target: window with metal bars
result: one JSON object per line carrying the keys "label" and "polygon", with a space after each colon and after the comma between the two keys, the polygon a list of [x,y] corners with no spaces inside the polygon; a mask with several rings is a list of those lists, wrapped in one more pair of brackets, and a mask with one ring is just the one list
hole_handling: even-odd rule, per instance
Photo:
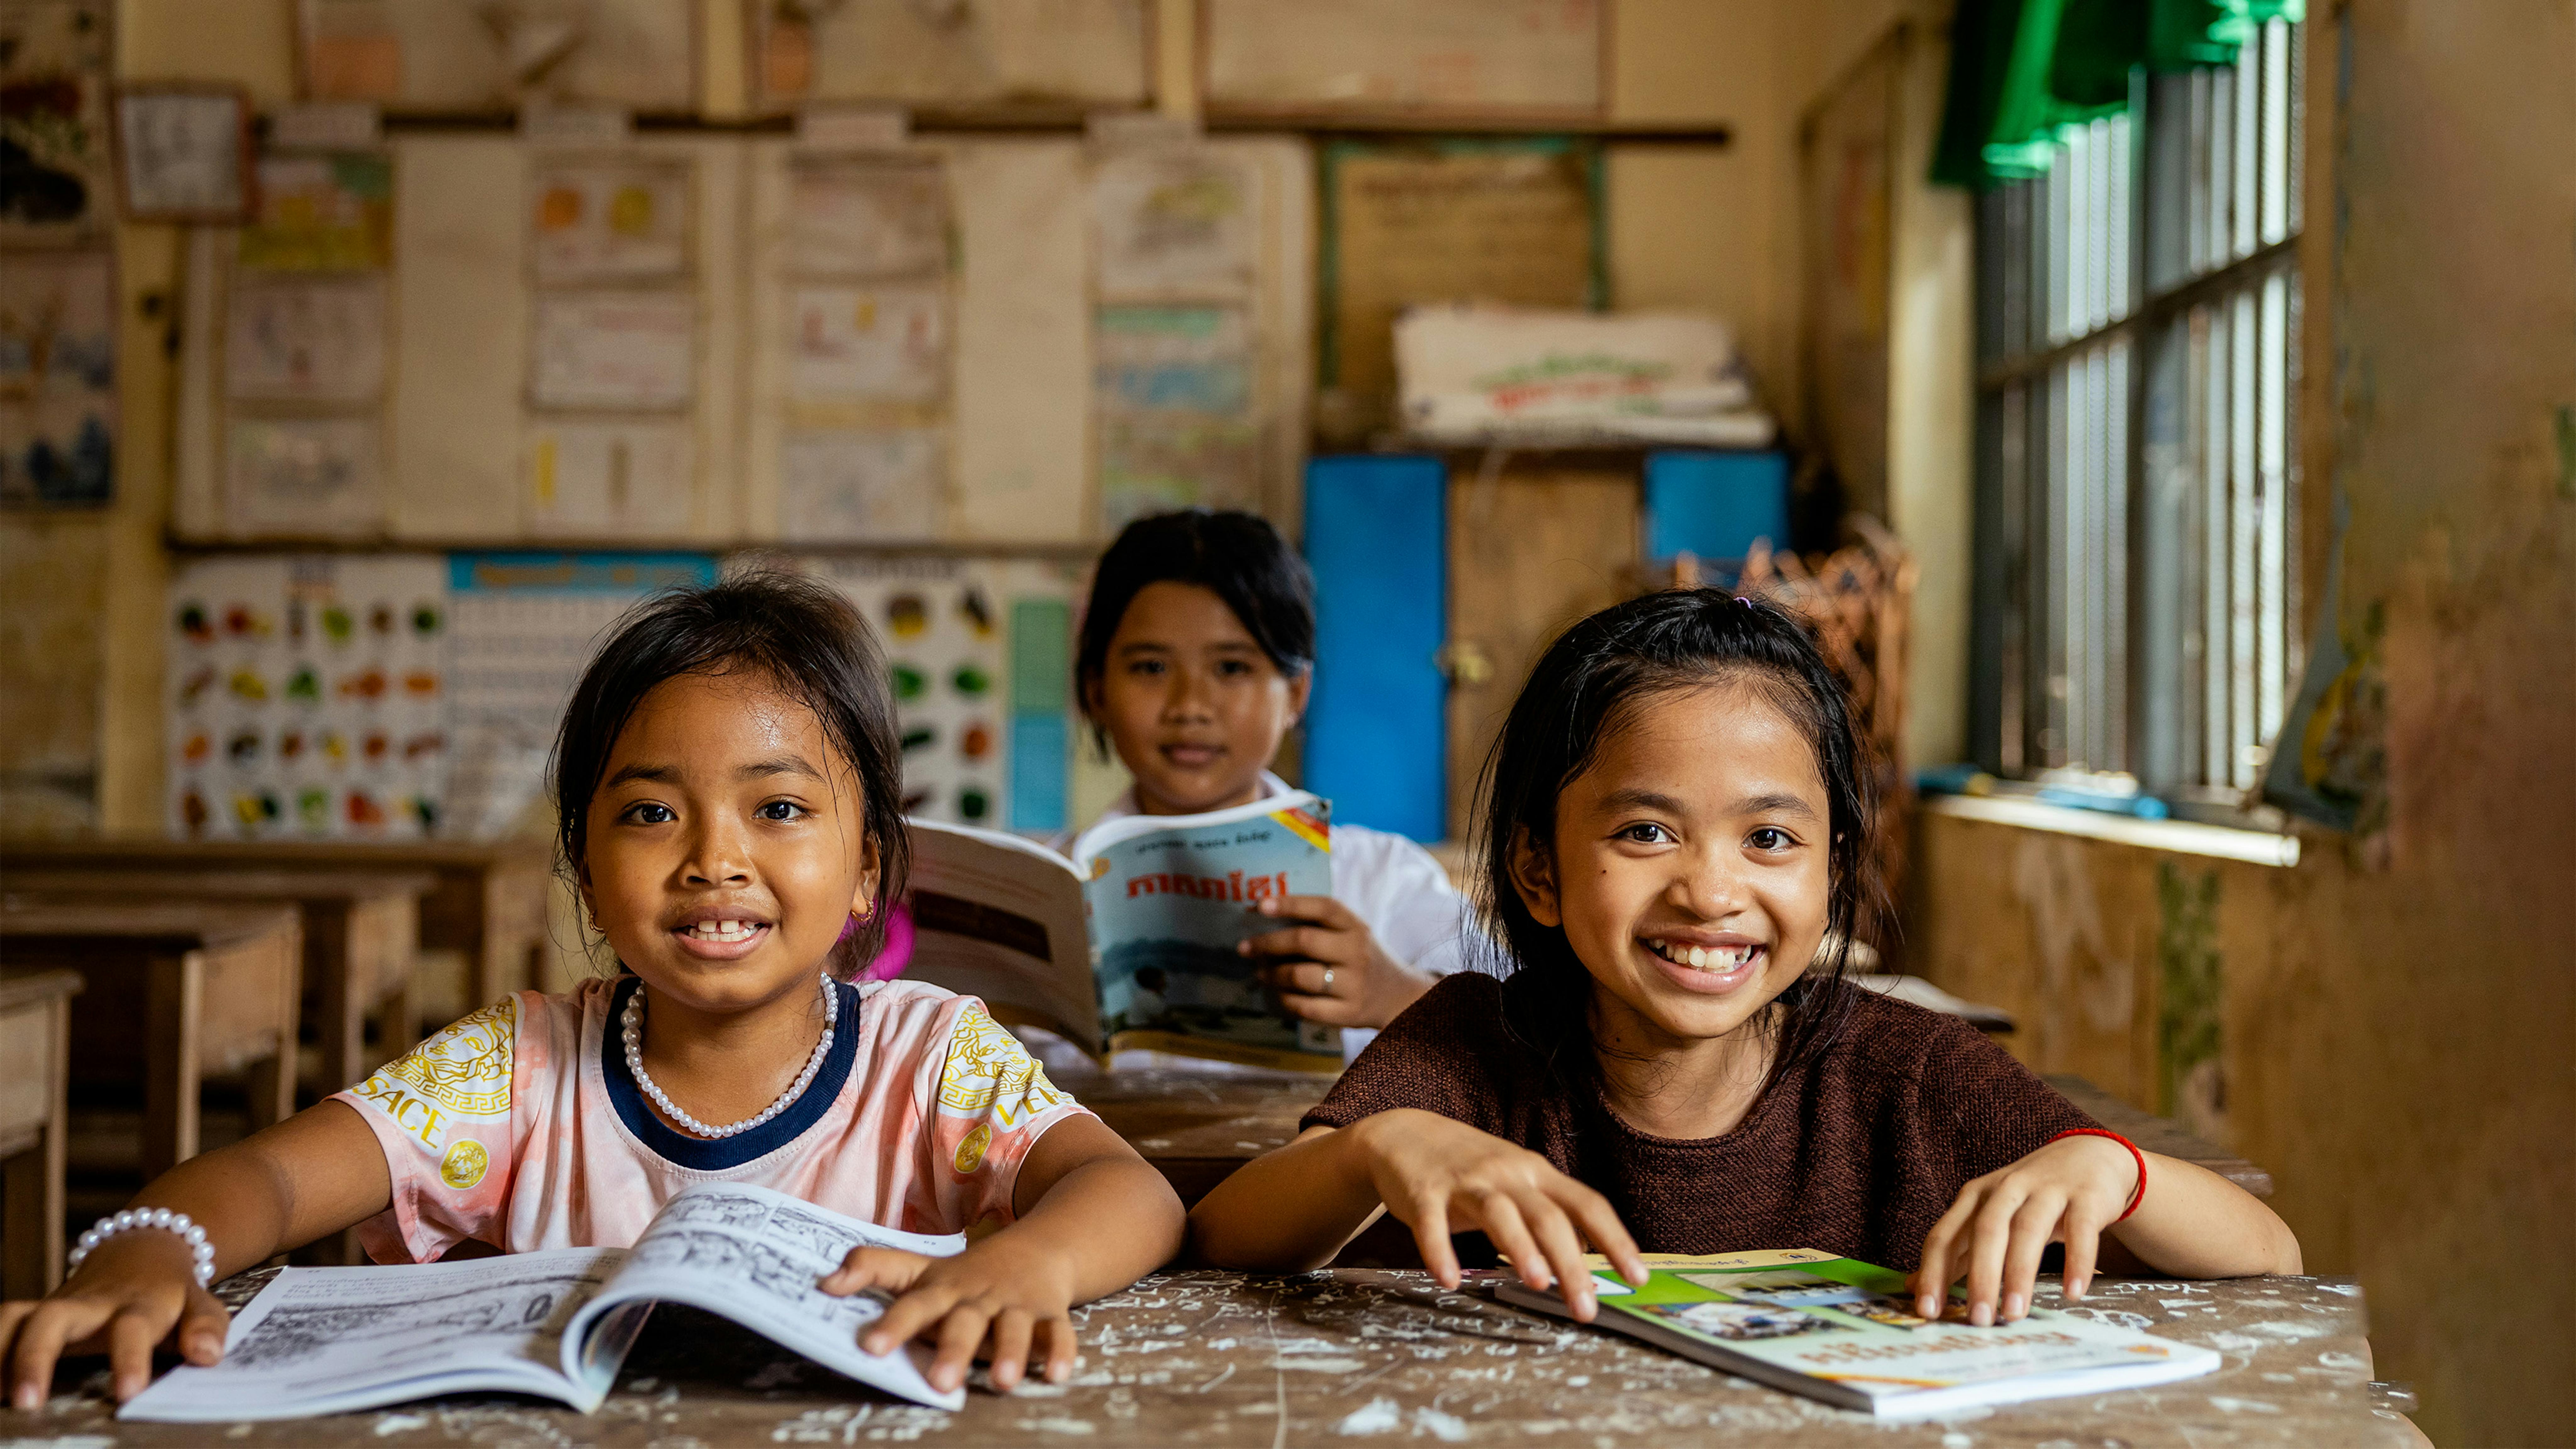
{"label": "window with metal bars", "polygon": [[1973,738],[1980,765],[2024,778],[2062,772],[2125,777],[2168,800],[2232,805],[2249,801],[2298,679],[2296,396],[2298,370],[2301,26],[2272,20],[2232,66],[2134,77],[2128,111],[2064,133],[2047,174],[1986,192],[1978,214],[1978,560]]}

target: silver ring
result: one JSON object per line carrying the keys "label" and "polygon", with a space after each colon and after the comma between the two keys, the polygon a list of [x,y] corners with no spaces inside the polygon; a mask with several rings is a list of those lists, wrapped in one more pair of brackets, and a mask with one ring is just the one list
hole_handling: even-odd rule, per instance
{"label": "silver ring", "polygon": [[1322,987],[1322,994],[1331,994],[1334,978],[1334,968],[1326,965],[1323,970]]}

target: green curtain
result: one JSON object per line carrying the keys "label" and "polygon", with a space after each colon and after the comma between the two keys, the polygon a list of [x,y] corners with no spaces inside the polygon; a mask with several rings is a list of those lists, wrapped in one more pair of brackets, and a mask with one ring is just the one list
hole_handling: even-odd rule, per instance
{"label": "green curtain", "polygon": [[1942,127],[1932,166],[1934,181],[1982,188],[2045,173],[2060,128],[2117,113],[2128,105],[2131,74],[2139,66],[2156,72],[2233,64],[2239,51],[2269,19],[2302,20],[2305,0],[1960,0],[1952,27],[1951,66]]}

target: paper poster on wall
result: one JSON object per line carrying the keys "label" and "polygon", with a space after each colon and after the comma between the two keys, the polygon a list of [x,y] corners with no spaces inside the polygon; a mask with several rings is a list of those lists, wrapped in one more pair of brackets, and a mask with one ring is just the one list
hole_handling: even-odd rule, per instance
{"label": "paper poster on wall", "polygon": [[941,557],[895,557],[807,560],[804,567],[840,588],[867,618],[885,648],[902,744],[904,813],[955,823],[1000,827],[1008,774],[1005,765],[1006,661],[1002,608],[980,561]]}
{"label": "paper poster on wall", "polygon": [[931,159],[798,157],[790,163],[788,265],[791,271],[803,276],[878,279],[935,276],[948,269],[950,224],[945,171],[942,163]]}
{"label": "paper poster on wall", "polygon": [[1602,110],[1605,0],[1347,0],[1203,0],[1206,94],[1211,104],[1251,111],[1590,116]]}
{"label": "paper poster on wall", "polygon": [[12,0],[0,12],[0,143],[6,146],[6,185],[0,185],[0,243],[62,243],[87,239],[111,220],[109,90],[114,54],[111,5],[104,0]]}
{"label": "paper poster on wall", "polygon": [[532,532],[600,538],[686,534],[692,521],[694,459],[692,434],[687,424],[674,421],[606,421],[539,418],[529,423],[526,453],[527,525]]}
{"label": "paper poster on wall", "polygon": [[1092,183],[1100,292],[1104,297],[1241,296],[1252,286],[1257,229],[1258,170],[1249,158],[1193,148],[1145,149],[1111,156],[1097,164]]}
{"label": "paper poster on wall", "polygon": [[405,114],[486,113],[506,109],[529,97],[607,104],[649,112],[684,112],[692,108],[696,83],[693,0],[432,0],[300,0],[298,48],[305,94],[313,99],[367,101]]}
{"label": "paper poster on wall", "polygon": [[866,400],[930,402],[946,391],[948,350],[947,293],[936,286],[871,287],[811,284],[795,286],[789,293],[790,397],[799,402]]}
{"label": "paper poster on wall", "polygon": [[378,276],[266,278],[254,273],[237,278],[228,300],[224,371],[226,391],[235,400],[296,401],[361,403],[375,400],[383,390],[386,366],[385,281]]}
{"label": "paper poster on wall", "polygon": [[269,155],[257,162],[257,204],[251,222],[240,230],[238,260],[244,268],[283,271],[380,270],[391,264],[393,178],[391,157],[380,153],[355,152],[323,156]]}
{"label": "paper poster on wall", "polygon": [[542,293],[536,298],[533,316],[532,401],[540,407],[664,410],[686,407],[694,392],[696,300],[690,291],[594,291]]}
{"label": "paper poster on wall", "polygon": [[250,534],[365,535],[381,531],[386,517],[380,426],[373,416],[309,417],[236,416],[228,422],[226,486],[229,522],[236,531]]}
{"label": "paper poster on wall", "polygon": [[753,83],[762,106],[775,111],[802,101],[885,101],[902,103],[1073,102],[1107,106],[1144,104],[1152,97],[1148,69],[1147,0],[837,0],[752,0]]}
{"label": "paper poster on wall", "polygon": [[116,395],[115,341],[117,310],[114,266],[105,249],[10,253],[0,271],[0,506],[92,506],[107,503],[113,490]]}
{"label": "paper poster on wall", "polygon": [[636,158],[555,158],[535,161],[530,174],[531,248],[535,278],[541,283],[644,281],[678,278],[689,272],[690,167],[686,161]]}
{"label": "paper poster on wall", "polygon": [[190,838],[416,839],[440,829],[448,764],[447,612],[440,559],[427,555],[275,556],[199,560],[183,564],[168,589],[171,635],[166,646],[168,820],[173,833]]}
{"label": "paper poster on wall", "polygon": [[788,544],[928,539],[937,535],[943,452],[937,431],[913,429],[882,432],[819,430],[790,432],[781,450],[781,529]]}
{"label": "paper poster on wall", "polygon": [[249,202],[252,122],[248,94],[237,87],[182,85],[129,86],[116,97],[116,139],[126,219],[230,224],[242,221]]}
{"label": "paper poster on wall", "polygon": [[447,603],[452,614],[450,731],[455,743],[450,836],[467,839],[494,839],[533,821],[541,832],[550,825],[542,800],[547,760],[566,700],[604,632],[641,597],[663,587],[712,583],[718,574],[714,558],[694,553],[508,553],[451,554],[447,561]]}
{"label": "paper poster on wall", "polygon": [[1095,400],[1100,451],[1099,473],[1104,527],[1112,532],[1141,516],[1191,506],[1256,508],[1260,501],[1262,438],[1252,407],[1249,318],[1239,306],[1101,306],[1095,324]]}

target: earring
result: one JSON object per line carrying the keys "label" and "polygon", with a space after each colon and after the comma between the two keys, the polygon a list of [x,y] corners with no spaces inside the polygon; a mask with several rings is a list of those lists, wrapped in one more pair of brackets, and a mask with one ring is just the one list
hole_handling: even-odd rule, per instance
{"label": "earring", "polygon": [[856,906],[849,913],[854,920],[866,921],[873,913],[873,903],[869,902]]}

